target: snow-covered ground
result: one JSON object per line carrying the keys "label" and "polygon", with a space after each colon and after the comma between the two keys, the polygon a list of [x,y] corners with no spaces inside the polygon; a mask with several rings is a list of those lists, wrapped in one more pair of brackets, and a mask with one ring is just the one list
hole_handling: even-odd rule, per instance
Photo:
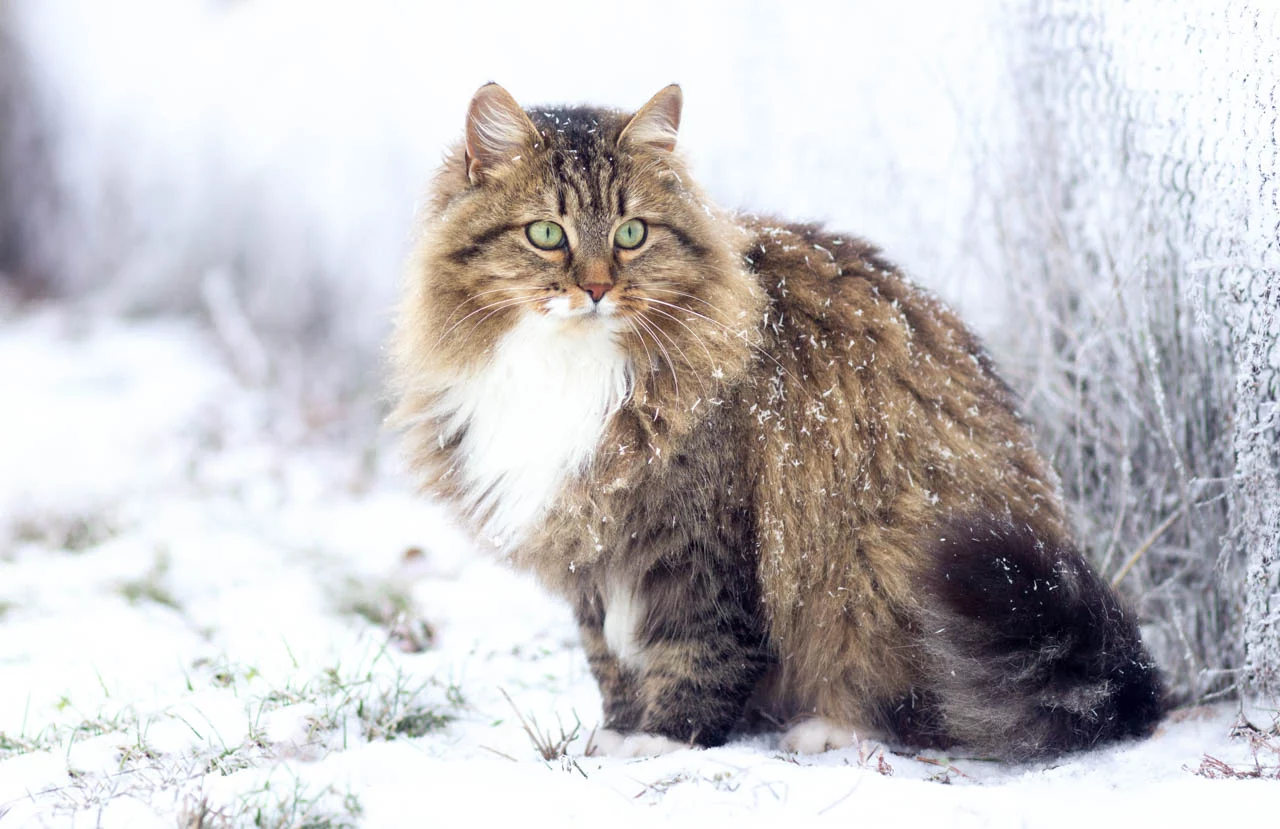
{"label": "snow-covered ground", "polygon": [[[567,612],[528,581],[476,555],[442,509],[415,497],[387,453],[349,452],[311,437],[300,416],[234,378],[215,339],[181,322],[108,322],[45,309],[0,320],[0,377],[4,378],[0,438],[0,826],[221,826],[630,825],[831,821],[845,825],[1078,826],[1083,821],[1165,826],[1256,825],[1280,803],[1277,753],[1229,733],[1237,715],[1231,705],[1179,712],[1148,742],[1110,747],[1047,764],[1013,766],[934,754],[902,755],[871,745],[804,758],[780,752],[776,735],[743,736],[722,748],[631,761],[582,755],[584,742],[599,716],[599,700]],[[1249,775],[1260,762],[1264,779],[1209,779],[1201,773]],[[544,760],[525,727],[549,748]]]}

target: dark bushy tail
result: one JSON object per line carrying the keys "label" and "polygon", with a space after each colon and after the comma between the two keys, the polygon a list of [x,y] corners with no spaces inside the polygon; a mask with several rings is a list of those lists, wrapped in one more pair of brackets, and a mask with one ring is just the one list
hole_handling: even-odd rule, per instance
{"label": "dark bushy tail", "polygon": [[1143,646],[1136,626],[1112,592],[1074,549],[1046,546],[1027,529],[986,522],[947,532],[935,550],[934,566],[925,578],[926,614],[921,627],[922,643],[929,659],[928,715],[916,721],[929,725],[922,736],[946,740],[986,756],[1016,759],[1049,756],[1115,739],[1149,735],[1165,712],[1161,678]]}

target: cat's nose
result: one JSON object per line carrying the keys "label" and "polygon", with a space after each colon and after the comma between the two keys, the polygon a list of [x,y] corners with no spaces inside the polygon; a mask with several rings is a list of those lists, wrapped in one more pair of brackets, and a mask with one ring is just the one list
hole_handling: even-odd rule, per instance
{"label": "cat's nose", "polygon": [[599,303],[603,298],[605,294],[612,286],[607,283],[588,283],[581,286],[583,290],[587,292],[594,303]]}

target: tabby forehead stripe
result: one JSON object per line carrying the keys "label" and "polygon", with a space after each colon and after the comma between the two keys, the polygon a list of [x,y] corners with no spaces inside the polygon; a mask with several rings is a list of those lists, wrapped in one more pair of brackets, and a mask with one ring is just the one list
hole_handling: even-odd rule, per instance
{"label": "tabby forehead stripe", "polygon": [[555,153],[552,159],[556,167],[555,171],[557,179],[568,185],[573,190],[579,209],[584,208],[589,204],[581,184],[573,173],[572,161],[565,158],[564,153]]}
{"label": "tabby forehead stripe", "polygon": [[[602,193],[606,193],[614,192],[617,184],[617,178],[618,172],[617,165],[611,158],[607,158],[604,163],[608,174],[607,179],[603,186]],[[625,212],[621,209],[624,204],[622,196],[622,188],[618,185],[616,188],[619,198],[619,216],[625,215]]]}
{"label": "tabby forehead stripe", "polygon": [[593,160],[592,165],[595,169],[591,178],[593,185],[596,209],[603,211],[610,207],[610,195],[613,191],[613,184],[616,173],[613,165],[601,159]]}

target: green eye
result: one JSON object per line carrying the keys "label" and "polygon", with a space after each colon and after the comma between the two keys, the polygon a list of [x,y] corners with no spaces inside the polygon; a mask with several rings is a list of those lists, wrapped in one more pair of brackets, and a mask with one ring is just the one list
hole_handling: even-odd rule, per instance
{"label": "green eye", "polygon": [[629,250],[637,248],[644,243],[647,236],[647,226],[641,219],[631,219],[620,226],[615,234],[614,243],[620,248]]}
{"label": "green eye", "polygon": [[555,250],[563,245],[565,236],[563,228],[558,223],[547,221],[538,221],[529,224],[526,228],[526,236],[534,246],[544,250]]}

